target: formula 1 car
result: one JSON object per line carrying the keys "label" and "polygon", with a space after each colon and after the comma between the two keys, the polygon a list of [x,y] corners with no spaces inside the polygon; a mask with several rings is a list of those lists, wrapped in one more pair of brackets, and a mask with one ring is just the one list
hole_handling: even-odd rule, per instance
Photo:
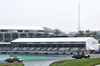
{"label": "formula 1 car", "polygon": [[18,57],[20,58],[13,58],[14,61],[22,62],[23,61],[22,58]]}
{"label": "formula 1 car", "polygon": [[85,58],[90,58],[90,54],[89,53],[85,53],[82,51],[77,51],[76,53],[72,55],[72,58],[80,59]]}
{"label": "formula 1 car", "polygon": [[15,61],[11,58],[8,58],[4,61],[6,62],[10,62],[8,63],[13,62]]}
{"label": "formula 1 car", "polygon": [[15,57],[17,56],[11,55],[8,57],[14,57],[12,58],[8,58],[4,61],[7,62],[13,62],[17,61],[18,62],[22,62],[23,60],[23,59],[19,57],[20,58]]}

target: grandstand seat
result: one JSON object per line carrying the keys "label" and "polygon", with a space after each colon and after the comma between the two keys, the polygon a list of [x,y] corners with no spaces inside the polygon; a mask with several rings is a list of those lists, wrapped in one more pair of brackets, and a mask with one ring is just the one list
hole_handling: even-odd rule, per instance
{"label": "grandstand seat", "polygon": [[44,47],[40,49],[42,50],[43,51],[44,51],[48,48]]}
{"label": "grandstand seat", "polygon": [[67,49],[65,47],[61,47],[60,46],[59,51],[63,51]]}
{"label": "grandstand seat", "polygon": [[38,51],[42,48],[40,47],[39,47],[34,50]]}
{"label": "grandstand seat", "polygon": [[29,50],[29,47],[25,47],[21,49],[23,50],[26,51],[24,50]]}
{"label": "grandstand seat", "polygon": [[68,50],[71,49],[67,47],[64,49]]}
{"label": "grandstand seat", "polygon": [[48,47],[47,50],[49,51],[53,49],[53,47]]}
{"label": "grandstand seat", "polygon": [[36,49],[36,47],[31,47],[29,50],[31,51]]}
{"label": "grandstand seat", "polygon": [[22,47],[19,47],[18,50],[22,50]]}
{"label": "grandstand seat", "polygon": [[77,51],[79,49],[75,47],[76,48],[72,48],[73,51]]}
{"label": "grandstand seat", "polygon": [[13,48],[14,52],[16,49],[17,51],[19,47],[17,47]]}
{"label": "grandstand seat", "polygon": [[51,50],[55,51],[59,49],[58,48],[56,47]]}

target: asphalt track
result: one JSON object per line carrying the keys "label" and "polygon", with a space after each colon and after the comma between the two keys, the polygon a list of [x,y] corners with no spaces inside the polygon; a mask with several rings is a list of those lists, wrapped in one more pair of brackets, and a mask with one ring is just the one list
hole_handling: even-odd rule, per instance
{"label": "asphalt track", "polygon": [[[48,66],[52,63],[56,61],[62,60],[73,59],[71,56],[73,55],[55,55],[59,58],[53,59],[39,59],[27,60],[23,60],[24,66]],[[91,56],[91,58],[96,58],[100,57],[100,54],[90,54]],[[0,63],[6,63],[4,61],[0,61]],[[51,56],[52,56],[52,55],[51,54]]]}
{"label": "asphalt track", "polygon": [[[30,62],[30,60],[22,62],[26,65],[24,66],[48,66],[52,63],[56,61],[62,60],[73,59],[71,56],[73,55],[66,55],[62,56],[64,55],[58,55],[63,58],[51,59],[46,59],[36,60],[32,60]],[[100,54],[91,54],[91,58],[96,58],[100,57]]]}
{"label": "asphalt track", "polygon": [[65,56],[61,55],[58,55],[56,59],[42,59],[30,60],[27,61],[27,60],[23,62],[25,65],[26,66],[48,66],[52,63],[56,61],[68,59],[72,59],[71,55],[63,55]]}

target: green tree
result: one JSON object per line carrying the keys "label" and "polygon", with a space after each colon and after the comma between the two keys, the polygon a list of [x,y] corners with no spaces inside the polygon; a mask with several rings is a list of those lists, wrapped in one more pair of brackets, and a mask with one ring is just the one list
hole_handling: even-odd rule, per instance
{"label": "green tree", "polygon": [[81,36],[84,36],[84,31],[79,31],[79,35]]}
{"label": "green tree", "polygon": [[60,32],[61,31],[57,30],[54,32],[54,35],[59,36]]}
{"label": "green tree", "polygon": [[86,36],[88,36],[88,38],[90,34],[90,30],[89,29],[85,31]]}
{"label": "green tree", "polygon": [[92,33],[93,35],[94,38],[97,34],[97,32],[94,32]]}
{"label": "green tree", "polygon": [[89,29],[84,32],[86,33],[90,33],[90,30]]}

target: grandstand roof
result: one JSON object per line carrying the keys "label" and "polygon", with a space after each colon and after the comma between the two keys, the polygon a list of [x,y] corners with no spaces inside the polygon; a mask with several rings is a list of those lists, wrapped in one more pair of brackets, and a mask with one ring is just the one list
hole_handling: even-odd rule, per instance
{"label": "grandstand roof", "polygon": [[76,37],[74,38],[19,38],[15,40],[11,41],[14,42],[83,42],[87,41],[87,40],[92,38],[93,39],[92,37]]}
{"label": "grandstand roof", "polygon": [[45,30],[41,27],[31,26],[0,26],[0,29],[7,30]]}

